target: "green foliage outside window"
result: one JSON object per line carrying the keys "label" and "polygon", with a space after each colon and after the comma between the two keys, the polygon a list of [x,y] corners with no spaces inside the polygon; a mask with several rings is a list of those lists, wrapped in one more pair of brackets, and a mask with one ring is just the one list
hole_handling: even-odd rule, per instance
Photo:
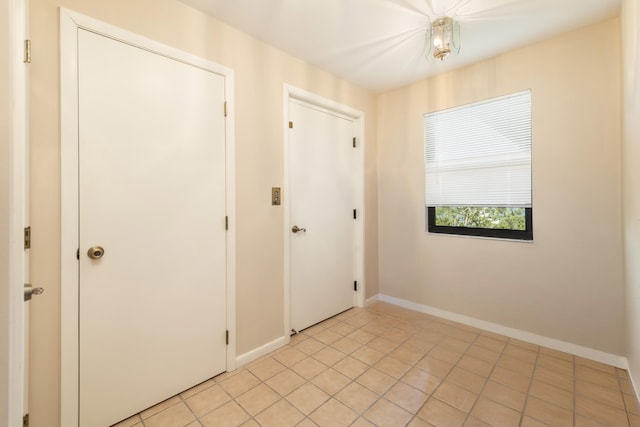
{"label": "green foliage outside window", "polygon": [[513,230],[526,230],[525,215],[525,208],[485,207],[436,207],[436,218],[435,222],[437,226],[465,227],[476,228],[500,229]]}

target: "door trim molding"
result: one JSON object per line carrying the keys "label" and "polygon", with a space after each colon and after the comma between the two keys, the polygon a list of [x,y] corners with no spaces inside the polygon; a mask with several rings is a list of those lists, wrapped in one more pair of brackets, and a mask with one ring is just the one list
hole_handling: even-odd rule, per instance
{"label": "door trim molding", "polygon": [[226,247],[226,257],[227,281],[226,285],[227,325],[230,337],[226,355],[227,363],[226,367],[229,371],[235,369],[236,362],[235,303],[236,260],[235,163],[234,75],[233,70],[202,58],[168,46],[147,38],[64,8],[60,8],[60,67],[61,103],[61,317],[61,426],[77,426],[79,421],[79,397],[78,288],[78,261],[76,257],[78,234],[78,114],[77,34],[79,29],[84,29],[146,50],[178,61],[193,65],[225,77],[225,96],[227,104],[226,139],[226,214],[229,218]]}
{"label": "door trim molding", "polygon": [[356,241],[354,258],[358,288],[354,297],[354,306],[363,307],[365,303],[366,287],[366,281],[364,264],[365,256],[365,170],[364,166],[365,156],[365,113],[361,111],[335,101],[285,83],[283,90],[283,104],[284,160],[284,182],[282,194],[282,199],[285,206],[283,223],[284,243],[284,334],[287,344],[290,340],[291,327],[290,310],[290,232],[288,228],[290,221],[289,167],[290,163],[289,154],[289,102],[295,100],[348,117],[353,120],[356,133],[355,137],[359,148],[355,176],[356,208],[358,212],[358,216],[355,227]]}

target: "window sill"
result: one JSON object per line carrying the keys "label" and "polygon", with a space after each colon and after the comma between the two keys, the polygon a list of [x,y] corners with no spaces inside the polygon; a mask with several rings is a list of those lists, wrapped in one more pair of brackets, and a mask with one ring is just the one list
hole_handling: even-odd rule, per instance
{"label": "window sill", "polygon": [[442,237],[444,238],[448,237],[468,239],[472,239],[485,240],[506,242],[521,243],[533,244],[534,240],[515,239],[509,238],[498,237],[478,236],[462,234],[454,234],[433,232],[425,231],[424,234],[426,236]]}

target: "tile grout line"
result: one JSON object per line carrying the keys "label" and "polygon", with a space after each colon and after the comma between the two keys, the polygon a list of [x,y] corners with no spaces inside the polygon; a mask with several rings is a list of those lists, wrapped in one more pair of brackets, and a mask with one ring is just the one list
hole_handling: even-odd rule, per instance
{"label": "tile grout line", "polygon": [[[330,344],[326,344],[316,339],[316,341],[320,342],[326,346],[321,349],[311,354],[304,353],[306,357],[297,363],[299,363],[310,358],[317,362],[322,364],[328,368],[323,372],[325,372],[329,369],[333,369],[333,367],[328,365],[312,356],[327,348],[333,348],[332,344],[338,341],[343,338],[346,338],[355,331],[360,330],[366,325],[366,323],[361,326],[357,327],[345,322],[338,320],[339,323],[342,323],[354,328],[354,330],[349,332],[350,333],[346,335],[333,331],[331,331],[342,337]],[[313,423],[317,424],[309,417],[327,402],[333,398],[334,400],[336,395],[350,384],[356,381],[348,376],[350,382],[332,394],[327,393],[326,391],[320,388],[319,389],[326,393],[330,397],[321,403],[308,414],[303,413],[300,409],[292,405],[297,410],[304,415],[303,420],[308,420]],[[307,378],[303,376],[300,376],[306,380],[301,385],[292,390],[285,396],[281,396],[280,399],[268,407],[270,407],[282,400],[286,400],[287,402],[291,404],[286,398],[286,397],[302,387],[306,384],[310,384],[316,387],[318,387],[311,381],[322,374],[318,374],[307,380]],[[333,349],[340,352],[345,355],[341,360],[351,355],[345,353],[338,349]],[[316,335],[320,334],[321,332],[317,333],[319,334],[309,335],[307,339],[312,339]],[[330,327],[324,328],[325,331],[338,324],[338,323],[334,323]],[[297,372],[283,364],[286,368],[299,375]],[[352,411],[357,414],[356,420],[361,416],[356,411]],[[367,344],[361,344],[359,348],[364,346]],[[267,410],[269,408],[265,408],[261,413]],[[321,322],[311,327],[316,326],[321,324]],[[335,371],[342,375],[344,375],[338,371]],[[340,402],[337,398],[336,400]],[[352,410],[352,408],[348,408]],[[254,421],[258,421],[254,419]]]}
{"label": "tile grout line", "polygon": [[[273,402],[272,404],[265,408],[254,416],[254,421],[260,425],[261,425],[255,417],[263,413],[278,403],[282,401],[285,401],[292,406],[299,412],[303,415],[303,420],[305,419],[309,419],[313,422],[314,421],[310,419],[310,415],[313,413],[331,399],[331,396],[318,405],[318,407],[313,410],[308,414],[307,414],[303,412],[293,404],[293,403],[286,399],[286,396],[279,396],[279,399]],[[308,379],[300,374],[299,374],[291,368],[288,368],[287,366],[280,362],[276,360],[277,362],[282,364],[286,368],[284,369],[289,369],[293,372],[305,379],[305,380],[306,381],[286,395],[287,396],[291,394],[302,387],[306,384],[311,384],[315,386],[316,385],[312,383],[312,379],[313,379],[320,375],[320,374],[315,375],[312,377]],[[324,366],[328,366],[327,365],[320,361],[312,357],[312,355],[307,355],[307,357],[299,362],[297,363],[300,363],[305,360],[309,359],[313,359],[315,361],[324,365]],[[267,380],[272,378],[279,374],[276,374],[261,382],[264,384],[272,390],[278,395],[279,395],[279,393],[271,388],[266,383]],[[329,347],[329,345],[324,344],[326,345],[322,349]],[[315,354],[323,350],[318,350]],[[318,324],[314,325],[312,326],[317,326]],[[310,336],[311,339],[314,336]],[[317,340],[315,340],[319,342],[321,341]],[[327,330],[327,328],[324,329]]]}
{"label": "tile grout line", "polygon": [[538,361],[540,353],[540,346],[538,346],[538,351],[536,352],[536,356],[533,365],[533,369],[531,373],[531,376],[525,397],[525,400],[521,412],[519,426],[522,426],[524,419],[529,399],[535,376],[536,370],[538,366]]}
{"label": "tile grout line", "polygon": [[[439,388],[454,368],[456,366],[457,362],[456,362],[445,376],[441,379],[440,383],[436,386],[430,394],[428,398],[413,415],[412,420],[416,418],[422,420],[418,415],[422,410],[432,399],[436,399],[435,394]],[[420,360],[422,360],[429,355],[433,349],[443,342],[445,338],[444,339],[444,335],[439,341],[424,354]],[[417,365],[419,361],[414,364],[414,366]],[[442,402],[450,406],[447,402]],[[418,367],[417,369],[423,370]],[[427,371],[426,372],[431,373]]]}
{"label": "tile grout line", "polygon": [[[358,419],[362,418],[368,421],[370,421],[365,417],[365,413],[373,407],[379,401],[384,398],[384,393],[388,392],[392,388],[401,381],[397,378],[389,376],[395,380],[390,386],[382,395],[357,382],[358,377],[359,378],[371,369],[375,369],[384,374],[389,375],[375,367],[375,364],[370,365],[366,364],[370,367],[352,380],[352,383],[356,383],[378,396],[375,400],[359,413],[352,408],[351,409],[358,415],[351,425],[358,421]],[[406,338],[391,351],[394,351],[409,340],[409,338]],[[386,357],[390,357],[391,352],[384,354],[383,352],[383,357],[376,362],[377,363]],[[372,341],[377,338],[373,338],[373,339],[364,344],[359,348],[365,347],[372,348],[367,345]],[[379,338],[387,339],[377,332],[376,336]],[[384,316],[389,317],[395,320],[392,316]],[[415,366],[416,362],[415,362],[411,367]],[[364,324],[360,329],[364,328]],[[405,410],[404,407],[400,409]],[[396,344],[395,342],[392,343]]]}
{"label": "tile grout line", "polygon": [[[351,379],[351,378],[345,375],[345,377],[349,378],[350,382],[343,387],[341,389],[330,395],[324,390],[320,389],[328,395],[329,395],[329,398],[325,400],[321,403],[308,414],[304,414],[306,419],[307,419],[314,424],[318,425],[310,416],[322,407],[327,402],[333,398],[335,399],[335,395],[346,388],[351,383],[355,382],[355,379]],[[332,344],[344,338],[348,338],[348,336],[357,331],[362,329],[366,324],[366,323],[360,326],[355,326],[344,321],[338,321],[347,325],[355,328],[346,335],[338,333],[341,336],[341,338],[335,341],[330,345],[326,345],[325,348],[329,347],[333,348]],[[320,375],[319,374],[310,379],[305,378],[305,382],[301,385],[296,390],[300,388],[306,384],[310,383],[315,386],[316,385],[312,383],[312,379]],[[306,356],[315,359],[320,363],[325,364],[312,356],[325,349],[324,348],[321,350],[319,350],[312,354]],[[351,354],[347,354],[338,349],[334,349],[339,351],[346,356],[340,360],[342,360],[352,355]],[[360,344],[359,342],[352,339],[353,341],[358,343],[361,346],[357,348],[362,348],[365,344]],[[328,369],[333,369],[333,366],[329,366]],[[356,419],[357,420],[360,416],[358,413]],[[339,374],[344,375],[340,372],[336,370]],[[289,395],[294,392],[293,391],[289,393]],[[354,317],[353,315],[348,318]],[[333,331],[332,332],[336,333],[338,332]],[[354,410],[351,407],[350,409]],[[356,351],[358,350],[354,350],[354,352]],[[336,364],[340,362],[338,361]],[[346,320],[349,318],[345,319]],[[336,325],[331,325],[334,326]]]}
{"label": "tile grout line", "polygon": [[[477,394],[477,396],[471,407],[469,409],[464,420],[463,425],[467,423],[471,414],[482,394],[496,365],[497,361],[497,359],[495,363],[494,363],[492,368],[487,377],[484,381],[482,386]],[[499,360],[502,355],[503,353],[504,355],[504,349],[506,348],[506,344],[505,343],[498,359]],[[474,340],[472,344],[476,342],[480,336],[480,334],[478,334]],[[455,367],[459,361],[459,359],[454,366],[455,369]],[[448,377],[451,374],[449,373],[450,374],[446,376]],[[446,378],[442,381],[446,380]],[[462,369],[464,368],[459,368]]]}
{"label": "tile grout line", "polygon": [[[220,405],[202,414],[203,417],[222,407],[231,401],[235,402],[234,397],[222,386],[220,382],[215,381],[213,385],[202,390],[190,397],[189,398],[193,397],[213,387],[218,386],[231,400]],[[202,426],[201,417],[196,414],[193,411],[186,400],[188,400],[183,398],[182,394],[180,394],[181,400],[182,398],[185,404],[194,415],[199,424]],[[233,377],[232,375],[229,379]],[[238,374],[234,374],[234,376],[236,375]]]}
{"label": "tile grout line", "polygon": [[[230,377],[220,382],[216,381],[216,385],[218,385],[222,391],[226,393],[230,398],[231,400],[220,405],[210,410],[203,414],[203,416],[207,415],[219,409],[230,402],[234,402],[239,407],[249,416],[249,420],[245,421],[245,423],[251,420],[257,422],[254,415],[253,415],[236,399],[263,384],[268,387],[268,385],[249,369],[243,366],[237,370],[240,371],[244,370],[258,380],[259,382],[255,385],[244,391],[235,397],[229,393],[226,389],[222,384],[226,381],[230,380],[241,372],[238,372]],[[265,357],[262,357],[256,360],[261,360]],[[266,358],[269,355],[265,355]],[[268,407],[264,409],[265,411]],[[278,402],[276,401],[274,404]]]}
{"label": "tile grout line", "polygon": [[627,418],[627,422],[630,427],[631,425],[631,418],[629,413],[629,409],[627,405],[627,402],[625,398],[625,394],[623,390],[622,389],[621,379],[618,372],[617,367],[615,373],[619,389],[619,391],[621,394],[624,407]]}
{"label": "tile grout line", "polygon": [[194,412],[193,410],[186,401],[182,395],[182,393],[178,394],[178,398],[179,397],[181,402],[184,403],[184,404],[194,417],[198,424],[202,425],[199,418]]}
{"label": "tile grout line", "polygon": [[[491,375],[496,367],[498,361],[504,353],[507,345],[508,341],[504,341],[503,349],[499,353],[482,346],[478,346],[485,350],[492,351],[499,354],[499,356],[496,362],[491,363],[492,366],[486,377],[483,375],[471,371],[457,365],[463,357],[466,356],[488,363],[490,362],[468,354],[470,349],[477,341],[482,334],[477,332],[475,339],[470,343],[465,351],[456,362],[451,370],[442,381],[443,384],[450,375],[452,371],[456,368],[480,377],[484,377],[483,383],[480,389],[477,393],[475,391],[467,390],[464,386],[458,385],[462,388],[472,393],[478,395],[468,412],[466,412],[465,423],[469,418],[478,401],[482,395],[482,393],[490,379]],[[500,404],[492,399],[486,398],[494,402]],[[449,403],[445,402],[448,406],[452,406]]]}
{"label": "tile grout line", "polygon": [[[358,377],[359,378],[371,369],[375,369],[383,374],[388,375],[384,372],[380,371],[379,369],[374,366],[376,364],[369,365],[367,364],[369,368],[353,379],[352,378],[351,383],[356,383],[368,390],[377,395],[378,397],[360,413],[356,412],[353,408],[348,408],[357,414],[356,419],[349,425],[353,425],[359,418],[363,418],[368,421],[364,414],[370,409],[379,401],[384,398],[384,394],[380,394],[357,382]],[[397,384],[400,380],[393,377],[389,376],[395,380],[394,382],[384,393],[388,392],[391,388]],[[372,348],[368,346],[368,342],[369,343],[377,338],[373,338],[359,348],[365,347]],[[390,357],[390,353],[383,354],[383,357],[376,362],[377,363],[386,357]],[[399,347],[409,339],[403,340],[401,344],[394,348],[394,350]],[[376,334],[376,337],[385,339],[380,334]],[[356,358],[358,360],[366,364],[366,362]],[[364,325],[358,329],[362,329],[365,325]],[[346,386],[341,389],[342,391]],[[363,331],[366,332],[368,331]],[[400,408],[403,409],[405,408]]]}
{"label": "tile grout line", "polygon": [[[482,394],[486,387],[494,371],[503,355],[505,355],[505,351],[509,343],[508,339],[504,343],[504,345],[497,360],[492,365],[492,367],[486,378],[480,390],[477,394],[477,397],[471,408],[469,410],[465,419],[465,424],[469,418],[473,410],[482,396]],[[495,400],[487,398],[493,402]],[[477,341],[477,337],[475,341],[473,342]],[[499,404],[499,402],[495,402]],[[481,421],[485,422],[484,420]]]}
{"label": "tile grout line", "polygon": [[[613,410],[622,411],[626,413],[628,420],[629,418],[628,412],[626,409],[626,403],[624,400],[624,392],[620,388],[619,378],[616,371],[616,373],[612,375],[615,376],[618,387],[617,389],[592,381],[586,378],[578,378],[577,371],[574,375],[574,412],[578,415],[584,415],[582,414],[578,414],[577,409],[577,398],[580,396],[584,399],[594,402]],[[598,402],[589,396],[586,395],[579,395],[577,391],[577,383],[578,381],[611,391],[621,391],[624,409],[622,409],[606,402]],[[611,375],[604,371],[584,365],[582,365],[583,368],[590,369],[602,374]],[[574,365],[574,373],[580,364],[576,362]],[[572,356],[575,358],[578,356]]]}
{"label": "tile grout line", "polygon": [[577,424],[577,373],[576,360],[574,355],[572,355],[573,373],[573,383],[572,381],[573,387],[573,425],[576,426]]}
{"label": "tile grout line", "polygon": [[[396,385],[401,382],[407,384],[401,381],[401,379],[405,375],[412,369],[416,367],[419,361],[423,359],[433,348],[431,348],[428,352],[424,353],[422,357],[411,364],[406,364],[410,367],[405,373],[400,376],[400,378],[394,378],[395,382],[384,392],[386,393],[392,389]],[[394,357],[390,354],[404,344],[409,341],[409,339],[415,336],[415,333],[410,333],[409,337],[405,339],[391,352],[387,353],[386,357]],[[362,413],[362,417],[364,417],[364,414],[370,409],[379,401],[384,398],[384,394],[382,394]],[[407,423],[408,424],[416,417],[419,410],[414,414],[406,410],[405,408],[401,407],[394,402],[390,402],[412,415]],[[406,384],[410,387],[413,386]],[[429,399],[424,402],[426,403]],[[395,358],[394,358],[396,360],[400,360]],[[399,361],[403,363],[403,361]],[[389,399],[384,399],[387,400]]]}
{"label": "tile grout line", "polygon": [[[308,379],[300,374],[294,370],[293,371],[293,367],[284,366],[290,371],[304,379],[304,382],[297,387],[292,390],[284,396],[281,397],[281,400],[284,400],[292,406],[305,417],[295,425],[297,425],[301,423],[306,420],[314,424],[315,425],[317,425],[317,423],[311,419],[310,415],[312,414],[319,408],[331,399],[331,396],[329,396],[329,399],[323,401],[315,408],[310,412],[307,414],[301,411],[300,409],[287,399],[287,396],[289,396],[306,385],[311,384],[316,385],[311,382],[312,379],[317,377],[319,374],[310,379]],[[317,354],[327,348],[332,346],[324,344],[323,342],[318,340],[314,338],[314,336],[319,334],[314,334],[316,335],[309,335],[308,334],[307,339],[312,339],[326,346],[312,354],[308,354],[302,351],[302,352],[305,356],[305,358],[294,364],[294,366],[310,358],[321,363],[324,365],[324,363],[312,356],[315,354]],[[325,330],[329,330],[331,328],[325,328]],[[256,420],[255,419],[256,423],[261,424]],[[342,337],[344,337],[344,335],[340,334]],[[339,313],[337,316],[343,313]],[[317,324],[313,326],[320,325],[318,324]],[[335,318],[335,316],[330,318]],[[303,331],[300,332],[304,332],[304,329]],[[358,329],[357,327],[356,330]],[[297,350],[300,351],[302,350]],[[278,402],[280,401],[279,399]]]}
{"label": "tile grout line", "polygon": [[[410,368],[407,372],[413,368],[423,370],[416,367],[420,360],[421,360],[428,356],[431,351],[445,339],[444,335],[433,347],[431,347],[428,351],[424,352],[420,358],[417,361],[410,365]],[[363,411],[361,416],[364,417],[364,413],[365,413],[379,401],[384,398],[384,394],[381,395],[365,386],[364,387],[368,390],[378,395],[378,398],[372,403]],[[417,414],[431,398],[435,392],[437,388],[437,386],[427,399],[420,407],[415,414],[411,414],[412,416],[408,423],[410,423],[413,419],[418,418]],[[385,392],[385,393],[392,388],[402,380],[400,379],[395,379],[394,377],[395,381]],[[380,315],[394,319],[400,319],[393,316],[384,314],[385,313],[379,313]],[[411,338],[406,338],[398,347],[407,342]],[[355,383],[358,377],[363,375],[366,371],[360,375],[353,380]],[[409,337],[413,337],[417,334],[413,333]],[[369,367],[379,370],[372,365]],[[411,384],[407,386],[412,387]],[[389,355],[390,353],[386,354]]]}

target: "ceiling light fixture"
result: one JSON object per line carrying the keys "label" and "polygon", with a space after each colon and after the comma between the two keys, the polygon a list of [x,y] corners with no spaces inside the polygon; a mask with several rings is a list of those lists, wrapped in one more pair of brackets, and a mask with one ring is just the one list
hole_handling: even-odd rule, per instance
{"label": "ceiling light fixture", "polygon": [[449,17],[441,17],[431,23],[426,35],[426,57],[430,60],[430,56],[441,61],[451,54],[456,55],[460,49],[460,27],[458,22]]}

